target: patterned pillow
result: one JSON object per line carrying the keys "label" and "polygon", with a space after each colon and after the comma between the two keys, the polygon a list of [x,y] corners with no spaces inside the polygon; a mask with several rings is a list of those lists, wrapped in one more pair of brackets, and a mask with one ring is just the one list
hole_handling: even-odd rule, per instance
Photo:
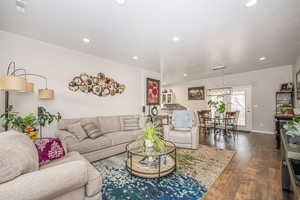
{"label": "patterned pillow", "polygon": [[39,139],[34,142],[35,145],[37,149],[39,158],[39,164],[40,166],[48,163],[52,161],[60,158],[66,155],[61,141],[57,138],[48,138],[46,139]]}
{"label": "patterned pillow", "polygon": [[79,141],[81,141],[88,137],[88,136],[85,131],[82,127],[80,122],[72,124],[71,124],[67,126],[67,130],[77,137]]}
{"label": "patterned pillow", "polygon": [[88,123],[82,124],[82,127],[88,136],[89,137],[93,139],[94,139],[103,135],[103,134],[94,123],[90,122]]}
{"label": "patterned pillow", "polygon": [[138,130],[140,127],[139,122],[140,124],[139,119],[139,117],[137,116],[134,116],[130,117],[122,117],[121,120],[122,129],[123,131]]}

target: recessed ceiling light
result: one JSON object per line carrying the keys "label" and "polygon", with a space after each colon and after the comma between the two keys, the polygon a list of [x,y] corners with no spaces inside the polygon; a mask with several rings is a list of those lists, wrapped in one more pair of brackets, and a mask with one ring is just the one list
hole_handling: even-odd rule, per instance
{"label": "recessed ceiling light", "polygon": [[262,61],[266,60],[266,57],[260,57],[259,60]]}
{"label": "recessed ceiling light", "polygon": [[181,39],[177,36],[175,36],[171,39],[175,42],[177,42]]}
{"label": "recessed ceiling light", "polygon": [[214,70],[218,70],[225,69],[225,66],[224,65],[220,65],[218,66],[214,66],[210,69]]}
{"label": "recessed ceiling light", "polygon": [[183,76],[186,77],[189,75],[185,73],[184,72]]}
{"label": "recessed ceiling light", "polygon": [[133,56],[132,59],[137,60],[139,59],[138,56]]}
{"label": "recessed ceiling light", "polygon": [[88,43],[91,41],[87,38],[83,38],[83,40],[82,38],[83,42]]}
{"label": "recessed ceiling light", "polygon": [[257,4],[257,0],[248,0],[245,5],[247,7],[251,7]]}
{"label": "recessed ceiling light", "polygon": [[123,5],[125,2],[125,0],[115,0],[118,4]]}
{"label": "recessed ceiling light", "polygon": [[24,13],[25,13],[26,10],[27,0],[16,0],[16,7],[17,11]]}

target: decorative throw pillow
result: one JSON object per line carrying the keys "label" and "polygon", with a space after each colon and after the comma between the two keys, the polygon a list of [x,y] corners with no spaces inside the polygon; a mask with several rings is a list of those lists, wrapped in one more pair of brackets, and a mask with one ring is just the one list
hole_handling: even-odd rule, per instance
{"label": "decorative throw pillow", "polygon": [[140,128],[139,123],[139,117],[137,116],[134,116],[130,117],[122,117],[121,120],[122,130],[125,131],[138,130]]}
{"label": "decorative throw pillow", "polygon": [[94,123],[90,122],[88,123],[82,124],[82,127],[88,136],[89,137],[93,139],[97,138],[103,135],[103,134]]}
{"label": "decorative throw pillow", "polygon": [[88,136],[85,131],[82,127],[80,122],[72,124],[71,124],[67,126],[67,130],[77,137],[79,141],[81,141],[88,137]]}
{"label": "decorative throw pillow", "polygon": [[47,139],[40,139],[35,141],[34,143],[37,149],[39,158],[39,164],[40,166],[48,163],[53,160],[55,160],[65,156],[65,152],[61,141],[57,138],[49,138]]}

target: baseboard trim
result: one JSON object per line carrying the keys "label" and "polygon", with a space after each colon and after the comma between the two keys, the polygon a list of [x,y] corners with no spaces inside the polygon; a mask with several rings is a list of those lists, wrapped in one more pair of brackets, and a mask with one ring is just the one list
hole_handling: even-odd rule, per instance
{"label": "baseboard trim", "polygon": [[263,134],[276,134],[274,132],[268,131],[255,130],[251,130],[251,132]]}

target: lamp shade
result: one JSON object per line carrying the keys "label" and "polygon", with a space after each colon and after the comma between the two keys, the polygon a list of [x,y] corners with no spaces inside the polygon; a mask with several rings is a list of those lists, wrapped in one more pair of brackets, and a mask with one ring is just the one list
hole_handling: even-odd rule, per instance
{"label": "lamp shade", "polygon": [[54,99],[54,90],[48,89],[39,89],[39,99],[47,100]]}
{"label": "lamp shade", "polygon": [[26,92],[30,92],[33,93],[34,91],[34,83],[28,82],[26,84]]}
{"label": "lamp shade", "polygon": [[8,91],[10,90],[21,91],[25,91],[26,89],[26,80],[23,78],[15,76],[0,75],[0,90],[4,90]]}

